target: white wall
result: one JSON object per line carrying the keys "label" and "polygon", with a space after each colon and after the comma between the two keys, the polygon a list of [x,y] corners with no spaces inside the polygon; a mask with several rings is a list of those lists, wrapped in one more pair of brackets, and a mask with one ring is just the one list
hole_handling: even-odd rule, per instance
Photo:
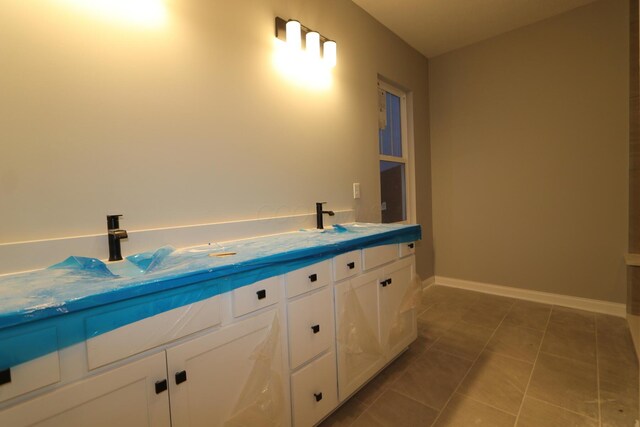
{"label": "white wall", "polygon": [[433,151],[433,203],[437,275],[475,281],[615,302],[624,302],[626,293],[624,254],[627,248],[628,164],[628,3],[620,0],[603,0],[536,24],[430,59],[431,146]]}
{"label": "white wall", "polygon": [[[418,263],[424,275],[432,275],[429,149],[428,144],[427,60],[349,1],[223,0],[147,0],[166,7],[166,23],[149,28],[87,10],[100,0],[11,0],[0,3],[0,139],[2,163],[0,167],[0,243],[106,232],[105,214],[124,213],[122,226],[130,230],[297,214],[312,212],[316,201],[327,201],[330,209],[355,209],[359,221],[379,221],[379,178],[377,170],[377,81],[378,73],[410,90],[414,105],[418,187],[418,222],[423,223],[426,238]],[[274,67],[274,17],[294,18],[338,42],[338,63],[329,89],[312,89],[291,81]],[[361,182],[362,200],[352,200],[352,182]]]}

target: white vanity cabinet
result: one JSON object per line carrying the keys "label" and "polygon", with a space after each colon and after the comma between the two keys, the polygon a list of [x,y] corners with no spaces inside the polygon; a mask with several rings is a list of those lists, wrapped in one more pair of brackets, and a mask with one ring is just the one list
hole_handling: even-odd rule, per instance
{"label": "white vanity cabinet", "polygon": [[166,427],[170,427],[169,399],[166,387],[167,383],[165,352],[161,352],[103,373],[74,383],[0,411],[0,426],[15,427],[31,426],[50,427],[89,426],[96,427]]}
{"label": "white vanity cabinet", "polygon": [[[0,426],[23,427],[29,426],[48,427],[90,426],[105,427],[172,427],[251,426],[310,427],[320,422],[406,348],[417,336],[415,312],[407,302],[415,274],[413,247],[394,244],[346,252],[286,274],[265,279],[210,298],[153,315],[102,334],[92,334],[108,319],[132,309],[147,310],[144,302],[127,301],[126,307],[113,306],[84,318],[82,323],[89,340],[11,368],[11,380],[0,385]],[[37,342],[57,339],[59,332],[50,328],[32,333]],[[160,295],[152,304],[163,303],[165,296]]]}
{"label": "white vanity cabinet", "polygon": [[[414,257],[410,256],[372,270],[336,286],[337,357],[338,371],[339,397],[341,402],[355,392],[382,368],[405,349],[417,336],[415,311],[408,306],[407,299],[414,273]],[[366,263],[367,252],[364,253],[363,265],[379,265],[385,260],[393,259],[390,248],[381,247],[375,254],[377,260]]]}
{"label": "white vanity cabinet", "polygon": [[[288,374],[286,360],[282,356],[287,341],[283,338],[284,323],[279,309],[272,309],[210,331],[176,345],[160,349],[154,354],[86,378],[0,411],[0,426],[67,427],[71,426],[138,427],[224,426],[227,421],[236,420],[238,425],[251,425],[258,421],[266,425],[288,426],[290,422],[290,406],[288,396]],[[158,315],[123,327],[136,336],[135,325],[148,330],[149,322],[166,318],[166,313]],[[111,333],[114,338],[122,337],[122,331],[117,330],[101,335],[107,339]],[[200,311],[195,311],[195,317],[201,317]],[[200,307],[199,302],[191,306]],[[215,297],[205,302],[219,299]]]}

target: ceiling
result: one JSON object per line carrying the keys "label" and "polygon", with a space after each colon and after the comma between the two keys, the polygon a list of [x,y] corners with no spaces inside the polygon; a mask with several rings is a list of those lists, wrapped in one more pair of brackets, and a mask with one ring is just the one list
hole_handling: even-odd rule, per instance
{"label": "ceiling", "polygon": [[545,19],[593,2],[594,0],[352,0],[359,6],[413,47],[429,58]]}

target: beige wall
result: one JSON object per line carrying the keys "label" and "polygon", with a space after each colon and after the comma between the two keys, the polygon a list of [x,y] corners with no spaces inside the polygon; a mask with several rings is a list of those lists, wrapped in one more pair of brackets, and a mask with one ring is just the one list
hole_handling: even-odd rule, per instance
{"label": "beige wall", "polygon": [[430,93],[434,231],[436,275],[616,302],[624,302],[626,291],[624,255],[627,246],[628,124],[628,2],[619,0],[604,0],[559,16],[435,58],[430,61]]}
{"label": "beige wall", "polygon": [[[0,243],[105,232],[105,214],[124,213],[123,227],[139,229],[313,212],[315,201],[328,201],[329,209],[355,209],[359,221],[379,221],[379,178],[377,170],[377,81],[378,73],[410,90],[414,108],[419,222],[424,226],[426,239],[419,247],[419,271],[426,276],[432,275],[430,173],[428,137],[427,60],[349,1],[335,0],[152,1],[168,7],[166,24],[146,28],[86,11],[95,0],[10,0],[0,4],[0,136],[2,164],[0,168]],[[274,68],[274,19],[276,15],[295,19],[338,41],[338,63],[331,87],[322,91],[293,83]],[[352,182],[361,182],[362,200],[352,200]]]}

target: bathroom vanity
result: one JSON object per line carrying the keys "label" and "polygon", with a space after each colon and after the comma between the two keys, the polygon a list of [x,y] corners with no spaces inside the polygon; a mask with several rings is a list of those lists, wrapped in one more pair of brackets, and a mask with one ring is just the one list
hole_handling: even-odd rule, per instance
{"label": "bathroom vanity", "polygon": [[[354,233],[324,234],[320,240],[303,232],[288,233],[286,245],[275,236],[255,239],[258,248],[272,247],[268,254],[258,251],[241,253],[243,247],[252,248],[251,244],[224,245],[239,256],[236,262],[231,254],[224,260],[214,260],[217,249],[209,247],[196,248],[184,258],[200,260],[183,267],[180,251],[153,275],[103,277],[98,281],[108,289],[104,292],[91,289],[81,298],[65,299],[65,303],[42,304],[40,314],[37,306],[0,314],[0,426],[214,426],[311,426],[317,424],[404,350],[417,337],[415,303],[421,289],[415,273],[414,242],[420,235],[419,226],[355,225]],[[122,280],[116,286],[108,280]]]}

